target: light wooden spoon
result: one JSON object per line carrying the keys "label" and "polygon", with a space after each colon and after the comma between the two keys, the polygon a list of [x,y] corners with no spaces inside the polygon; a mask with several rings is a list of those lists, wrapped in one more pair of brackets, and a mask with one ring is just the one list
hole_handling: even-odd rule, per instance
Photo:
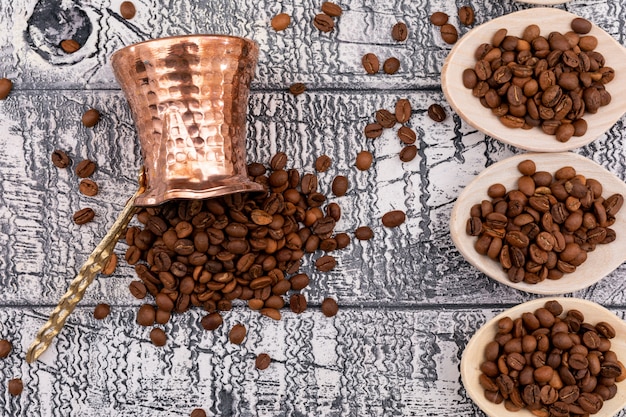
{"label": "light wooden spoon", "polygon": [[603,186],[602,196],[606,198],[615,193],[620,193],[626,196],[626,184],[595,162],[576,154],[568,152],[566,153],[533,153],[517,155],[492,165],[479,174],[460,194],[452,210],[450,222],[450,231],[453,242],[466,260],[490,277],[502,283],[526,292],[549,295],[570,293],[592,285],[614,270],[626,260],[626,207],[616,214],[616,222],[610,227],[616,231],[616,240],[608,244],[597,245],[596,249],[588,254],[587,260],[572,273],[566,274],[559,280],[545,280],[536,284],[529,284],[524,282],[516,283],[511,282],[499,263],[477,252],[473,247],[477,238],[466,233],[466,224],[472,206],[484,200],[490,200],[487,194],[488,187],[495,183],[502,183],[508,190],[517,189],[517,180],[521,175],[516,167],[522,160],[529,159],[534,160],[538,171],[547,171],[553,174],[559,169],[565,166],[573,166],[578,174],[598,180]]}
{"label": "light wooden spoon", "polygon": [[586,113],[584,118],[588,123],[588,129],[585,135],[571,138],[568,142],[562,143],[556,140],[554,135],[545,134],[539,127],[529,130],[506,128],[490,110],[481,105],[470,89],[465,88],[462,82],[462,73],[467,68],[474,68],[476,61],[473,55],[478,46],[484,43],[491,43],[492,36],[499,28],[506,28],[509,35],[521,36],[525,28],[531,24],[537,24],[541,29],[541,35],[546,36],[553,31],[564,33],[571,31],[570,23],[577,15],[554,8],[533,8],[509,14],[490,21],[471,30],[458,41],[449,54],[442,69],[441,82],[444,94],[451,107],[471,126],[494,138],[522,149],[540,152],[558,152],[577,148],[588,144],[610,129],[626,110],[626,50],[606,32],[593,24],[590,34],[598,38],[598,45],[595,50],[603,54],[606,60],[606,65],[615,69],[615,79],[605,86],[612,97],[612,102],[602,108],[595,114]]}
{"label": "light wooden spoon", "polygon": [[522,3],[532,4],[545,5],[554,5],[567,3],[572,0],[515,0]]}
{"label": "light wooden spoon", "polygon": [[[564,313],[572,309],[580,310],[584,315],[586,322],[594,325],[603,321],[608,323],[616,330],[616,337],[611,339],[611,349],[617,354],[618,360],[623,362],[626,358],[626,323],[611,312],[598,304],[585,300],[574,298],[540,298],[516,306],[496,316],[480,328],[469,341],[462,355],[460,368],[462,381],[467,393],[488,417],[533,417],[532,413],[526,409],[515,412],[506,411],[504,404],[496,404],[489,401],[485,398],[483,388],[479,385],[480,365],[484,360],[484,350],[487,343],[494,339],[497,329],[497,322],[502,318],[507,316],[513,319],[520,317],[524,312],[533,312],[537,309],[544,306],[547,300],[557,300],[563,307]],[[610,400],[606,401],[601,409],[594,417],[612,417],[626,406],[626,382],[617,383],[618,387],[616,396]]]}

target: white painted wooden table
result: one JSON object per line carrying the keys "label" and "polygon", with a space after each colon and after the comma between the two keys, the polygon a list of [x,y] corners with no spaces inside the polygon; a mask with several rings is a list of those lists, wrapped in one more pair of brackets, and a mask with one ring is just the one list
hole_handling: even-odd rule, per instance
{"label": "white painted wooden table", "polygon": [[[427,19],[433,11],[446,11],[462,35],[469,29],[458,24],[456,8],[468,3],[475,9],[477,23],[531,6],[511,1],[341,1],[344,11],[333,34],[321,33],[311,25],[322,0],[135,1],[138,15],[129,22],[120,17],[118,0],[1,0],[0,5],[0,76],[14,80],[14,91],[0,106],[0,337],[11,340],[16,350],[0,364],[0,415],[6,416],[186,416],[198,406],[213,416],[462,416],[483,415],[465,394],[458,371],[461,354],[470,337],[482,323],[508,307],[536,297],[490,280],[464,261],[449,239],[448,220],[457,195],[484,167],[521,151],[478,133],[449,110],[439,86],[439,71],[450,48]],[[313,173],[315,157],[326,153],[334,159],[331,169],[319,177],[325,191],[335,175],[347,175],[352,186],[347,196],[335,199],[344,211],[336,230],[352,233],[357,226],[370,225],[376,236],[336,253],[338,265],[331,273],[316,272],[311,255],[301,268],[313,278],[305,292],[311,308],[298,317],[286,311],[278,323],[240,306],[225,315],[225,324],[215,332],[204,331],[198,323],[204,312],[197,310],[175,316],[165,328],[170,340],[160,349],[149,343],[148,330],[134,323],[138,304],[126,288],[136,274],[123,263],[111,277],[98,277],[50,349],[33,365],[26,364],[23,354],[84,260],[111,224],[134,189],[141,160],[129,109],[109,67],[110,54],[121,47],[150,38],[193,33],[223,33],[254,38],[262,47],[248,111],[248,159],[265,163],[279,149],[293,156],[290,165]],[[409,125],[418,133],[419,155],[408,164],[398,161],[399,142],[391,129],[373,142],[361,133],[378,108],[392,109],[398,98],[409,98],[414,110]],[[590,19],[625,45],[625,3],[618,0],[575,0],[559,7]],[[622,179],[626,177],[623,117],[608,133],[576,152],[597,161]],[[626,314],[626,266],[622,266],[596,285],[571,295],[601,303],[622,317]],[[58,170],[49,160],[53,149],[66,149],[75,163],[89,157],[99,164],[93,178],[102,191],[92,198],[78,194],[78,180],[71,170]],[[368,52],[400,58],[401,69],[396,75],[365,75],[360,57]],[[407,211],[407,222],[394,230],[381,227],[380,216],[393,208]],[[250,331],[244,345],[228,344],[227,331],[234,323],[244,323]],[[72,223],[72,213],[87,205],[97,210],[96,221],[80,227]],[[360,149],[371,150],[376,158],[372,169],[360,173],[352,164]],[[102,111],[102,120],[93,130],[81,126],[80,115],[91,106]],[[329,295],[339,300],[340,313],[330,320],[320,313],[319,302]],[[279,11],[293,16],[289,29],[274,33],[268,22]],[[402,44],[391,40],[390,29],[398,20],[407,23],[410,37]],[[449,114],[439,125],[426,116],[427,107],[440,102]],[[56,46],[64,38],[76,38],[84,47],[70,56]],[[5,388],[9,378],[23,379],[26,388],[20,397],[11,397]],[[275,360],[265,372],[254,369],[255,354],[267,351]],[[102,301],[112,305],[112,314],[101,322],[93,319],[93,307]],[[305,82],[309,91],[295,98],[286,90],[293,82]],[[120,242],[116,252],[123,255],[126,245]]]}

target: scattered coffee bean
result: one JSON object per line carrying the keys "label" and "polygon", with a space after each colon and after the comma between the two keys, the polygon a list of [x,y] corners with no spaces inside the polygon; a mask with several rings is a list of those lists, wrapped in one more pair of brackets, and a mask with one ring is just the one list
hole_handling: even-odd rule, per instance
{"label": "scattered coffee bean", "polygon": [[66,168],[71,164],[71,160],[67,154],[64,151],[60,150],[56,150],[52,153],[51,157],[52,163],[57,167],[62,169]]}
{"label": "scattered coffee bean", "polygon": [[60,45],[64,52],[68,53],[69,54],[73,53],[79,50],[81,46],[78,42],[72,39],[67,39],[62,41],[61,41]]}
{"label": "scattered coffee bean", "polygon": [[405,23],[401,22],[398,22],[393,26],[391,34],[392,34],[392,37],[395,41],[402,42],[406,40],[408,36],[408,29]]}
{"label": "scattered coffee bean", "polygon": [[96,125],[100,119],[100,113],[95,109],[89,109],[83,114],[82,118],[82,122],[85,127],[92,127]]}
{"label": "scattered coffee bean", "polygon": [[118,260],[118,256],[114,253],[111,253],[111,254],[107,260],[101,271],[102,275],[110,275],[114,273],[116,269]]}
{"label": "scattered coffee bean", "polygon": [[143,326],[151,326],[155,323],[156,313],[155,308],[151,305],[147,304],[143,304],[138,310],[136,319],[137,323]]}
{"label": "scattered coffee bean", "polygon": [[374,235],[374,234],[371,228],[367,226],[359,226],[355,231],[355,236],[357,239],[362,241],[371,239]]}
{"label": "scattered coffee bean", "polygon": [[290,22],[290,17],[288,14],[284,13],[280,13],[272,18],[271,23],[272,28],[276,31],[281,31],[285,29],[289,26]]}
{"label": "scattered coffee bean", "polygon": [[74,223],[78,225],[82,225],[90,222],[94,219],[95,215],[95,213],[93,209],[89,208],[84,208],[74,213],[73,218]]}
{"label": "scattered coffee bean", "polygon": [[134,297],[138,299],[142,299],[146,297],[147,293],[147,291],[146,287],[143,282],[135,280],[136,281],[132,281],[129,285],[129,290]]}
{"label": "scattered coffee bean", "polygon": [[202,327],[206,330],[214,330],[221,326],[223,322],[223,320],[221,316],[218,312],[214,312],[207,315],[202,318],[201,323]]}
{"label": "scattered coffee bean", "polygon": [[[288,160],[286,153],[282,152],[278,152],[270,159],[270,165],[271,169],[278,172],[278,173],[287,175],[286,171],[284,171],[285,166],[286,167]],[[275,186],[281,186],[284,182],[281,181],[277,183],[276,182]],[[272,181],[271,176],[269,181]]]}
{"label": "scattered coffee bean", "polygon": [[323,272],[327,272],[333,269],[336,265],[336,259],[332,256],[328,255],[324,255],[316,260],[315,264],[317,269]]}
{"label": "scattered coffee bean", "polygon": [[345,195],[349,187],[349,182],[347,178],[347,177],[340,175],[335,177],[332,183],[332,191],[335,196],[340,197]]}
{"label": "scattered coffee bean", "polygon": [[406,126],[402,126],[397,132],[397,135],[400,140],[405,144],[409,145],[414,144],[417,138],[415,131],[414,131],[410,128]]}
{"label": "scattered coffee bean", "polygon": [[387,74],[391,75],[396,73],[400,68],[400,62],[397,58],[393,57],[386,59],[383,65],[383,71]]}
{"label": "scattered coffee bean", "polygon": [[438,26],[442,26],[448,22],[449,17],[446,13],[442,12],[434,12],[430,17],[430,21],[433,25]]}
{"label": "scattered coffee bean", "polygon": [[8,391],[10,395],[15,396],[19,396],[23,391],[23,383],[21,379],[17,378],[9,380],[8,385]]}
{"label": "scattered coffee bean", "polygon": [[5,100],[8,96],[12,90],[13,84],[11,80],[7,78],[1,78],[0,81],[0,100]]}
{"label": "scattered coffee bean", "polygon": [[198,408],[195,409],[191,411],[190,417],[207,417],[207,415],[204,409]]}
{"label": "scattered coffee bean", "polygon": [[96,163],[90,160],[81,160],[76,167],[75,171],[78,177],[82,178],[86,178],[92,175],[95,171],[96,167]]}
{"label": "scattered coffee bean", "polygon": [[376,123],[371,123],[367,125],[366,124],[364,131],[365,136],[372,139],[380,137],[382,134],[383,128],[380,124]]}
{"label": "scattered coffee bean", "polygon": [[307,287],[308,285],[310,280],[307,274],[301,273],[300,274],[294,275],[290,280],[291,285],[291,289],[297,291],[301,290]]}
{"label": "scattered coffee bean", "polygon": [[108,304],[104,303],[100,303],[95,307],[94,312],[93,314],[95,319],[100,320],[101,320],[107,317],[110,313],[110,307]]}
{"label": "scattered coffee bean", "polygon": [[326,33],[330,32],[334,30],[334,22],[332,18],[328,15],[324,13],[320,13],[322,14],[318,14],[314,17],[313,24],[316,28],[322,32],[326,32]]}
{"label": "scattered coffee bean", "polygon": [[380,66],[379,59],[375,54],[371,53],[366,53],[362,58],[362,65],[368,74],[375,74],[379,72]]}
{"label": "scattered coffee bean", "polygon": [[412,113],[412,109],[409,100],[405,99],[400,99],[396,102],[395,109],[395,115],[397,122],[403,124],[407,122],[410,118]]}
{"label": "scattered coffee bean", "polygon": [[416,157],[418,150],[417,146],[413,145],[408,145],[404,147],[403,148],[399,153],[399,157],[402,162],[410,162]]}
{"label": "scattered coffee bean", "polygon": [[92,197],[97,195],[99,190],[98,184],[89,179],[82,179],[80,183],[79,184],[79,192],[87,196],[91,196]]}
{"label": "scattered coffee bean", "polygon": [[574,18],[571,23],[571,27],[574,32],[578,34],[586,34],[590,32],[592,28],[592,26],[591,22],[586,19],[582,18]]}
{"label": "scattered coffee bean", "polygon": [[289,304],[290,308],[292,312],[296,314],[300,314],[306,310],[307,306],[307,302],[305,296],[302,294],[294,294],[290,297]]}
{"label": "scattered coffee bean", "polygon": [[444,41],[445,42],[449,44],[454,44],[458,39],[458,32],[456,28],[452,25],[447,23],[443,24],[440,28],[441,36]]}
{"label": "scattered coffee bean", "polygon": [[446,117],[446,113],[444,109],[441,105],[437,104],[433,104],[429,106],[428,111],[428,116],[433,120],[436,122],[440,122],[444,121]]}
{"label": "scattered coffee bean", "polygon": [[461,6],[458,11],[458,15],[460,23],[466,26],[469,26],[473,24],[475,19],[475,14],[473,8],[470,6]]}
{"label": "scattered coffee bean", "polygon": [[301,83],[293,83],[289,88],[290,93],[294,95],[295,96],[297,96],[303,93],[307,90],[305,84]]}
{"label": "scattered coffee bean", "polygon": [[322,2],[321,11],[331,17],[340,17],[342,14],[342,8],[338,5],[332,2],[328,1],[327,1],[323,3]]}
{"label": "scattered coffee bean", "polygon": [[255,361],[255,367],[260,370],[264,370],[268,368],[271,362],[271,358],[268,354],[264,353],[260,353],[257,357]]}
{"label": "scattered coffee bean", "polygon": [[164,331],[160,328],[153,328],[150,333],[150,338],[153,344],[156,346],[160,347],[165,345],[167,341],[167,337]]}
{"label": "scattered coffee bean", "polygon": [[390,128],[394,127],[397,121],[395,115],[387,110],[383,109],[379,109],[381,110],[376,111],[375,117],[377,122],[384,128]]}
{"label": "scattered coffee bean", "polygon": [[120,13],[123,18],[127,20],[128,20],[132,19],[135,15],[136,13],[136,9],[133,3],[129,1],[125,1],[121,3],[120,8]]}
{"label": "scattered coffee bean", "polygon": [[371,167],[373,160],[373,156],[371,152],[365,150],[358,153],[356,158],[355,165],[359,170],[363,171],[368,169]]}
{"label": "scattered coffee bean", "polygon": [[3,339],[1,340],[0,341],[0,358],[7,358],[10,353],[12,349],[12,345],[8,340],[4,339]]}
{"label": "scattered coffee bean", "polygon": [[392,228],[400,225],[404,223],[406,219],[406,216],[404,212],[400,210],[394,210],[384,214],[382,218],[382,222],[384,226]]}
{"label": "scattered coffee bean", "polygon": [[315,167],[318,172],[326,172],[330,167],[332,163],[332,162],[331,158],[327,155],[321,155],[316,159],[315,163]]}
{"label": "scattered coffee bean", "polygon": [[229,333],[229,339],[231,343],[236,344],[241,344],[245,338],[247,332],[245,326],[241,324],[236,324],[236,325],[232,327]]}
{"label": "scattered coffee bean", "polygon": [[322,302],[321,306],[321,310],[323,314],[327,317],[332,317],[336,315],[338,311],[338,305],[336,301],[332,298],[325,298]]}

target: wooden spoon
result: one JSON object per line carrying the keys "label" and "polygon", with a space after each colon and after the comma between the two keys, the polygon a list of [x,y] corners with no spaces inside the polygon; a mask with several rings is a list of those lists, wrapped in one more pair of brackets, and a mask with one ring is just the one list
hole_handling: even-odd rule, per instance
{"label": "wooden spoon", "polygon": [[585,113],[584,118],[588,123],[588,129],[585,135],[571,138],[568,142],[562,143],[556,140],[555,136],[546,134],[539,128],[528,130],[509,128],[503,125],[491,111],[481,105],[470,89],[465,88],[462,82],[462,73],[467,68],[474,68],[476,61],[473,55],[478,46],[484,43],[491,43],[492,36],[499,28],[506,28],[509,35],[521,36],[525,28],[531,24],[537,24],[541,29],[541,35],[546,36],[553,31],[564,33],[571,31],[570,24],[576,15],[555,8],[533,8],[509,14],[490,21],[471,30],[458,41],[446,59],[442,71],[441,82],[443,91],[449,104],[468,124],[490,136],[522,149],[540,152],[558,152],[577,148],[588,144],[610,129],[626,110],[626,50],[606,32],[593,24],[589,35],[595,36],[598,41],[597,51],[603,54],[606,60],[606,66],[611,67],[615,70],[615,79],[605,86],[613,98],[609,104],[600,108],[596,114]]}
{"label": "wooden spoon", "polygon": [[[497,322],[502,318],[507,316],[513,319],[520,317],[524,312],[533,312],[537,309],[543,307],[548,300],[557,300],[563,307],[564,313],[575,308],[584,314],[585,322],[595,325],[603,321],[608,323],[616,330],[616,337],[611,339],[611,349],[617,354],[618,360],[623,362],[626,358],[626,323],[604,307],[590,301],[574,298],[540,298],[516,306],[496,316],[480,328],[469,341],[463,353],[460,366],[462,382],[469,396],[481,409],[488,417],[533,417],[532,413],[526,409],[516,412],[507,411],[503,404],[496,404],[489,401],[485,398],[483,388],[479,385],[480,365],[484,360],[484,350],[487,343],[494,339],[497,329]],[[601,409],[594,417],[606,417],[615,416],[626,404],[626,383],[623,381],[617,384],[618,388],[616,396],[610,400],[606,401]]]}
{"label": "wooden spoon", "polygon": [[594,251],[590,252],[586,261],[572,273],[566,274],[559,280],[545,280],[536,284],[529,284],[524,282],[516,283],[511,282],[499,263],[477,252],[473,247],[477,238],[466,233],[466,224],[472,206],[484,200],[490,200],[487,194],[488,187],[495,183],[502,183],[508,190],[517,189],[517,180],[521,175],[516,167],[522,160],[529,159],[534,160],[538,171],[546,171],[552,173],[565,166],[573,166],[577,173],[598,180],[603,186],[602,196],[606,198],[615,193],[620,193],[626,196],[626,184],[598,164],[582,156],[568,152],[566,153],[533,153],[517,155],[492,165],[476,177],[460,194],[451,213],[450,228],[452,240],[467,261],[493,279],[517,289],[536,294],[564,294],[583,289],[597,282],[610,273],[626,260],[626,207],[616,214],[616,222],[610,227],[616,231],[616,240],[608,244],[599,244]]}
{"label": "wooden spoon", "polygon": [[545,5],[554,5],[566,3],[572,0],[515,0],[522,3],[532,4]]}

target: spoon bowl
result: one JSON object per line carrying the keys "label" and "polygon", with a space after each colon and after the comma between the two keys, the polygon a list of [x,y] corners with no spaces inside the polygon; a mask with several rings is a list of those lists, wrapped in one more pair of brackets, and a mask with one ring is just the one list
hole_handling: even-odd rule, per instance
{"label": "spoon bowl", "polygon": [[[584,312],[585,322],[595,325],[603,321],[609,323],[616,330],[616,337],[611,339],[611,349],[616,353],[619,360],[623,362],[626,357],[626,323],[607,309],[595,303],[585,300],[574,298],[542,298],[524,303],[507,310],[490,320],[478,330],[470,340],[463,353],[460,366],[462,383],[471,399],[476,403],[488,417],[533,417],[532,413],[526,409],[515,412],[507,411],[503,404],[496,404],[487,400],[479,383],[480,365],[484,360],[484,348],[496,335],[498,321],[502,318],[507,316],[513,319],[520,317],[524,312],[533,312],[537,309],[544,306],[547,300],[557,300],[563,307],[564,312],[574,309]],[[615,397],[605,402],[600,411],[593,417],[606,417],[615,416],[626,404],[626,382],[617,383],[618,388]]]}
{"label": "spoon bowl", "polygon": [[608,244],[597,245],[596,249],[588,254],[587,260],[572,273],[565,274],[560,280],[545,280],[536,284],[529,284],[525,282],[514,283],[509,280],[507,274],[498,262],[476,252],[474,245],[477,238],[466,233],[466,224],[472,206],[486,199],[490,199],[487,194],[488,187],[495,183],[502,183],[508,191],[517,188],[517,180],[521,175],[516,167],[522,160],[529,159],[534,160],[538,171],[546,171],[552,173],[565,166],[572,166],[578,174],[598,180],[603,186],[603,198],[619,192],[626,196],[626,184],[595,162],[576,154],[569,152],[565,153],[533,153],[517,155],[492,165],[476,177],[460,194],[451,213],[450,230],[453,242],[467,261],[493,279],[517,289],[531,293],[551,295],[570,293],[590,286],[609,274],[626,260],[626,214],[623,210],[617,213],[616,222],[610,227],[616,231],[616,240]]}
{"label": "spoon bowl", "polygon": [[606,66],[611,67],[615,70],[615,77],[606,87],[613,99],[609,104],[600,108],[596,114],[586,113],[583,117],[588,123],[588,130],[582,137],[572,137],[569,141],[562,143],[556,140],[555,136],[546,134],[538,127],[528,130],[509,128],[503,125],[491,111],[480,104],[479,99],[472,95],[472,90],[464,87],[462,80],[462,72],[467,68],[474,68],[476,61],[473,55],[479,45],[490,42],[494,34],[499,28],[506,28],[510,35],[521,36],[525,28],[531,24],[536,24],[540,27],[542,36],[546,36],[553,31],[564,33],[571,31],[571,23],[576,15],[555,8],[534,8],[509,14],[490,21],[471,30],[458,41],[449,54],[442,68],[441,83],[444,94],[451,107],[471,126],[494,138],[522,149],[539,152],[558,152],[574,149],[588,144],[610,129],[626,110],[626,50],[615,39],[593,23],[589,35],[597,37],[598,45],[595,50],[603,54],[606,60]]}

